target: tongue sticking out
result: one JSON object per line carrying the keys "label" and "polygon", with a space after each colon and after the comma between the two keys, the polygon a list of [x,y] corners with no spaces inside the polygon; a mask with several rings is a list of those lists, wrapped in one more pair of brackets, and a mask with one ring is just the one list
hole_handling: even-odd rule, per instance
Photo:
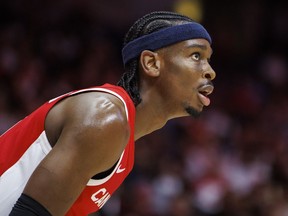
{"label": "tongue sticking out", "polygon": [[198,95],[200,100],[204,106],[209,106],[210,102],[210,99],[204,95],[200,93]]}

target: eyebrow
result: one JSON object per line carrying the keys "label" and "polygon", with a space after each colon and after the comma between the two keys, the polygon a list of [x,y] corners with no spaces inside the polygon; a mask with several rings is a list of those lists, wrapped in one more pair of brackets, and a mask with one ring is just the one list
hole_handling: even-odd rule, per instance
{"label": "eyebrow", "polygon": [[[209,48],[205,45],[197,44],[190,44],[185,47],[187,48],[199,48],[203,50],[207,50]],[[213,54],[213,50],[211,48],[211,56]]]}

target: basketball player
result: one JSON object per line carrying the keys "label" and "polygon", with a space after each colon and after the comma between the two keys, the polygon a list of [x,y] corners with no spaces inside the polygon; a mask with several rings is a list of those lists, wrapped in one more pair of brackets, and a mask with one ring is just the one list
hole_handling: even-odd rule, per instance
{"label": "basketball player", "polygon": [[209,60],[212,54],[211,39],[204,27],[185,16],[169,12],[153,12],[141,18],[135,22],[126,35],[122,55],[125,68],[125,72],[117,85],[106,84],[96,87],[71,92],[49,101],[15,125],[0,137],[0,215],[25,216],[39,215],[43,216],[78,215],[86,215],[100,209],[120,185],[132,169],[134,158],[134,141],[164,126],[167,121],[174,118],[186,116],[196,116],[202,111],[203,107],[211,104],[208,95],[214,90],[211,82],[215,77],[215,73],[209,64]]}

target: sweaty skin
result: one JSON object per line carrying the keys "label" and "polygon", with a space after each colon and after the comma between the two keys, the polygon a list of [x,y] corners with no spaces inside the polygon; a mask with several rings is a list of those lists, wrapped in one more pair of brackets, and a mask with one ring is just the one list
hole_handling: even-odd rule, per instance
{"label": "sweaty skin", "polygon": [[52,215],[64,215],[80,194],[91,177],[96,174],[105,171],[114,165],[119,158],[128,140],[129,134],[129,129],[125,112],[122,102],[114,96],[104,93],[93,92],[89,93],[85,93],[70,97],[60,102],[51,110],[46,119],[45,127],[48,139],[53,146],[51,151],[40,164],[31,177],[23,193],[31,196],[47,208]]}
{"label": "sweaty skin", "polygon": [[[49,142],[54,147],[36,169],[26,186],[24,192],[42,204],[53,216],[64,215],[81,193],[89,179],[96,174],[107,170],[113,166],[119,158],[128,141],[130,133],[124,106],[120,100],[114,96],[106,93],[96,92],[89,92],[76,95],[60,101],[48,114],[45,124],[45,129]],[[135,140],[164,126],[167,121],[173,118],[199,114],[205,105],[209,105],[207,96],[214,90],[211,82],[215,77],[215,73],[209,63],[212,52],[209,42],[203,39],[191,39],[158,50],[154,52],[146,50],[142,52],[139,61],[140,91],[142,101],[136,108],[135,133]]]}

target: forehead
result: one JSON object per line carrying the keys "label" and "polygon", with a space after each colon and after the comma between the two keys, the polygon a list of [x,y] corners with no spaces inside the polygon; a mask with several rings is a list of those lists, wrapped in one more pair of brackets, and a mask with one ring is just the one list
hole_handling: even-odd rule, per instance
{"label": "forehead", "polygon": [[206,52],[211,55],[212,53],[213,52],[209,42],[207,40],[203,39],[191,39],[183,41],[182,41],[167,47],[166,47],[165,51],[170,51],[175,52],[184,51],[196,50]]}

